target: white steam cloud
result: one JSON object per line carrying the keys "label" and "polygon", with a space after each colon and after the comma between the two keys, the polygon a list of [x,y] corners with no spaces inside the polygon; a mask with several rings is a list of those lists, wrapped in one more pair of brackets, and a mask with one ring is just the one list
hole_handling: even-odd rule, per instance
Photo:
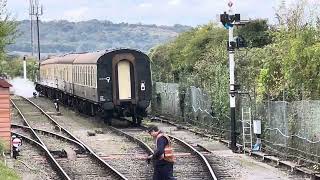
{"label": "white steam cloud", "polygon": [[27,79],[28,80],[26,80],[22,78],[18,77],[11,80],[10,79],[10,83],[12,86],[11,88],[14,93],[14,94],[28,98],[33,96],[33,92],[35,92],[35,86],[33,82]]}

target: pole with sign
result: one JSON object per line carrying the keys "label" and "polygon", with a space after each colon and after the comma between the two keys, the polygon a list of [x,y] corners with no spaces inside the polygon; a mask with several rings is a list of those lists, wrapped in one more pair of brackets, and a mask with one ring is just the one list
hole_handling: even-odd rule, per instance
{"label": "pole with sign", "polygon": [[229,9],[229,13],[224,12],[224,14],[220,14],[220,20],[223,25],[229,32],[229,36],[228,41],[227,48],[229,55],[229,73],[230,77],[229,82],[229,89],[230,105],[230,109],[231,139],[230,147],[233,152],[236,152],[237,149],[236,144],[237,135],[236,130],[236,122],[235,118],[236,112],[236,96],[238,88],[238,87],[235,83],[235,63],[234,58],[235,48],[240,48],[235,41],[233,35],[233,26],[236,25],[240,25],[240,14],[234,14],[233,16],[232,8],[234,4],[234,2],[229,0],[228,5]]}

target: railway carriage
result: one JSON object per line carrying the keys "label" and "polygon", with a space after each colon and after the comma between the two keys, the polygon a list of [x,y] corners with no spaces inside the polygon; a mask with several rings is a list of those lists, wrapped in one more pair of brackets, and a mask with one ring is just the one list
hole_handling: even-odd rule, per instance
{"label": "railway carriage", "polygon": [[136,124],[141,124],[142,117],[146,115],[146,109],[150,104],[152,88],[150,66],[150,61],[147,55],[139,51],[131,49],[119,49],[108,51],[87,53],[73,54],[50,58],[40,63],[40,78],[36,85],[36,90],[42,94],[51,98],[57,98],[65,104],[70,106],[83,113],[91,115],[99,115],[103,117],[105,121],[110,122],[112,116],[125,117],[131,117]]}

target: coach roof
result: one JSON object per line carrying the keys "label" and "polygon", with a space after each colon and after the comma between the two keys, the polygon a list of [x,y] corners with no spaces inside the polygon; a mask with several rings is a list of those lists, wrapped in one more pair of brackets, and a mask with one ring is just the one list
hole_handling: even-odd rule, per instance
{"label": "coach roof", "polygon": [[106,53],[105,51],[100,51],[102,52],[96,52],[80,54],[74,61],[73,64],[96,64],[98,60],[102,55]]}
{"label": "coach roof", "polygon": [[80,55],[78,54],[66,54],[68,55],[59,56],[50,58],[42,62],[41,65],[50,64],[72,64],[75,59]]}
{"label": "coach roof", "polygon": [[122,53],[127,53],[134,52],[143,53],[139,51],[132,49],[113,49],[111,50],[102,51],[87,53],[79,53],[69,54],[61,56],[50,58],[42,62],[41,65],[50,64],[96,64],[100,58],[101,57],[106,54],[113,53],[117,53],[115,52]]}

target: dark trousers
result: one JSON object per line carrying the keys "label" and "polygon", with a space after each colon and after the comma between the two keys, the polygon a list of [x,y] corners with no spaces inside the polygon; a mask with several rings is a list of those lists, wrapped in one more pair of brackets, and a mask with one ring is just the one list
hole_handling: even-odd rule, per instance
{"label": "dark trousers", "polygon": [[174,180],[173,173],[173,164],[169,163],[167,164],[155,165],[154,169],[153,180]]}
{"label": "dark trousers", "polygon": [[16,147],[13,147],[13,158],[16,159],[17,159],[18,153],[18,151]]}

